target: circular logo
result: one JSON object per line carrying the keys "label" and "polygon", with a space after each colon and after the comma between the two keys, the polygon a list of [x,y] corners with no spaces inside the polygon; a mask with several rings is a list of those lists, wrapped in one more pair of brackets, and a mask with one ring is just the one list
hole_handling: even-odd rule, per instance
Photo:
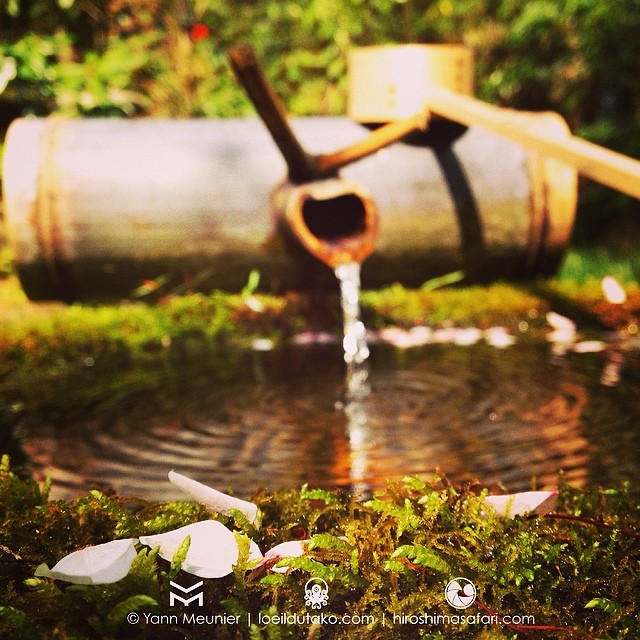
{"label": "circular logo", "polygon": [[445,597],[448,603],[453,607],[457,609],[465,609],[472,605],[476,598],[476,589],[474,584],[469,580],[463,577],[457,577],[448,582],[445,588]]}
{"label": "circular logo", "polygon": [[304,599],[307,606],[310,606],[314,609],[319,609],[322,607],[327,605],[329,596],[328,593],[328,585],[323,579],[314,577],[308,580],[304,587],[305,593]]}

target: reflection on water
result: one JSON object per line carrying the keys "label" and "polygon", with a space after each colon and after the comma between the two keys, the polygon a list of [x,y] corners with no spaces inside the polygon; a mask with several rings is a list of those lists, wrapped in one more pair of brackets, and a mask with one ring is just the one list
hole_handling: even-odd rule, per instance
{"label": "reflection on water", "polygon": [[604,386],[599,380],[610,356],[606,353],[571,355],[561,361],[550,359],[547,345],[519,345],[502,351],[480,344],[469,347],[438,345],[402,351],[379,345],[373,349],[369,382],[372,392],[355,404],[342,405],[344,367],[337,347],[295,348],[269,353],[252,353],[241,382],[212,385],[210,380],[186,380],[129,404],[70,422],[44,424],[25,417],[18,427],[23,446],[39,478],[51,475],[57,496],[81,495],[90,487],[113,488],[119,493],[157,500],[181,497],[165,479],[172,468],[220,489],[230,488],[243,498],[262,486],[274,490],[307,484],[324,487],[343,486],[364,492],[407,474],[432,475],[437,467],[454,480],[476,477],[486,484],[502,483],[510,490],[527,489],[535,477],[538,487],[554,487],[561,469],[568,481],[577,486],[592,483],[610,484],[637,477],[640,467],[637,454],[640,437],[640,359],[637,352],[628,354],[617,386]]}

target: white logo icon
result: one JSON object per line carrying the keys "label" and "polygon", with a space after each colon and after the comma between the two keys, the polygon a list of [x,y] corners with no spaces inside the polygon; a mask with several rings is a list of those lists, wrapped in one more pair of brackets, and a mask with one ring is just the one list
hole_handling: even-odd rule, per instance
{"label": "white logo icon", "polygon": [[329,596],[328,593],[328,584],[322,578],[311,578],[306,582],[304,590],[305,590],[305,604],[312,607],[314,609],[319,609],[322,607],[327,605]]}
{"label": "white logo icon", "polygon": [[[199,606],[203,606],[204,602],[203,601],[204,595],[202,591],[192,596],[191,598],[183,597],[171,591],[170,595],[169,605],[173,607],[176,601],[180,602],[186,606],[189,606],[192,602],[196,601]],[[189,594],[193,591],[203,586],[203,580],[187,588],[180,585],[170,580],[170,586],[177,589],[184,594]]]}
{"label": "white logo icon", "polygon": [[476,589],[474,584],[469,580],[463,577],[457,577],[448,582],[445,588],[445,597],[448,603],[453,607],[457,609],[465,609],[472,605],[476,598]]}

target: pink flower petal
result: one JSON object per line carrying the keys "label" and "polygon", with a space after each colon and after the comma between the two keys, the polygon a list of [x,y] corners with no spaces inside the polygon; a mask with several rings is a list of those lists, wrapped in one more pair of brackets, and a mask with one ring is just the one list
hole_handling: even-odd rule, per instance
{"label": "pink flower petal", "polygon": [[98,545],[90,546],[72,553],[64,557],[50,570],[45,565],[41,565],[36,569],[35,576],[50,577],[77,584],[107,584],[117,582],[126,576],[136,555],[135,544],[137,539],[121,539]]}
{"label": "pink flower petal", "polygon": [[498,516],[511,518],[528,513],[532,513],[542,515],[551,511],[555,506],[557,501],[558,491],[555,490],[551,491],[533,491],[504,495],[494,496],[485,496],[484,501],[492,507]]}
{"label": "pink flower petal", "polygon": [[199,503],[216,512],[229,515],[233,508],[243,513],[252,524],[257,524],[258,518],[258,507],[253,503],[230,496],[189,478],[174,471],[170,471],[168,475],[170,482],[177,486]]}

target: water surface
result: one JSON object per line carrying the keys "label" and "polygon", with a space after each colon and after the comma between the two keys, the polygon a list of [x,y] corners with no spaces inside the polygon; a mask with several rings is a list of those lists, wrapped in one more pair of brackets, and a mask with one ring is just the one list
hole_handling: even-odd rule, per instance
{"label": "water surface", "polygon": [[340,346],[290,347],[272,352],[248,354],[238,367],[235,379],[218,383],[205,376],[183,377],[157,390],[82,416],[46,420],[23,417],[17,431],[37,478],[52,477],[55,497],[81,496],[93,487],[156,501],[183,497],[166,479],[171,468],[220,489],[232,489],[239,497],[250,497],[258,488],[281,489],[307,484],[323,487],[343,487],[366,492],[409,474],[431,477],[438,468],[453,481],[476,478],[489,485],[501,484],[511,491],[555,486],[560,471],[572,485],[612,484],[637,478],[640,467],[640,355],[634,351],[625,356],[620,379],[614,387],[600,382],[612,353],[572,354],[564,358],[552,357],[548,344],[518,344],[503,350],[480,344],[471,346],[433,345],[405,350],[374,344],[370,361],[369,394],[359,399],[355,409],[345,399],[344,366]]}

